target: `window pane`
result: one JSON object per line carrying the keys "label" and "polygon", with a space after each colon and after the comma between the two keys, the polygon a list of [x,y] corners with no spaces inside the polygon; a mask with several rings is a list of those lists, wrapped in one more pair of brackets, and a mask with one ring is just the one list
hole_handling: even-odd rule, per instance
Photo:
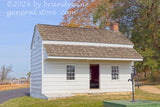
{"label": "window pane", "polygon": [[74,75],[75,77],[75,66],[73,65],[67,65],[67,80],[74,80],[75,79]]}
{"label": "window pane", "polygon": [[118,66],[112,66],[112,79],[118,79],[119,73]]}

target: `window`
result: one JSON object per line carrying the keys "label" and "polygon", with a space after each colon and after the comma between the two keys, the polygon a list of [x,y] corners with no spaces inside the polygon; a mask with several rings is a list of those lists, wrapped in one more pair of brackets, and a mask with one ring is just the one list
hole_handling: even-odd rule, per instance
{"label": "window", "polygon": [[39,42],[40,40],[38,35],[38,40],[37,45],[38,43],[37,48],[39,46]]}
{"label": "window", "polygon": [[33,40],[32,49],[35,49],[35,40]]}
{"label": "window", "polygon": [[75,80],[75,66],[73,65],[67,65],[67,80]]}
{"label": "window", "polygon": [[112,80],[118,80],[119,78],[119,71],[118,66],[112,66]]}
{"label": "window", "polygon": [[37,44],[39,44],[37,46],[39,47],[41,43],[40,37],[38,35],[38,40]]}

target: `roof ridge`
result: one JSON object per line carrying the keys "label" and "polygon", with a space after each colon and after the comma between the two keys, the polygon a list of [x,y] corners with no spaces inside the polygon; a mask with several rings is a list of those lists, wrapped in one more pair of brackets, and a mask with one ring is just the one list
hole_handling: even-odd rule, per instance
{"label": "roof ridge", "polygon": [[[64,27],[64,28],[73,28],[74,29],[76,28],[77,29],[78,28],[78,29],[89,29],[89,30],[110,31],[110,32],[116,32],[112,30],[107,30],[107,29],[99,29],[99,28],[97,29],[96,28],[84,28],[84,27],[68,27],[69,26],[51,25],[51,24],[36,24],[35,26],[40,25],[40,26],[43,25],[43,26],[52,26],[52,27]],[[120,34],[121,32],[118,31]],[[117,31],[116,31],[117,32]]]}
{"label": "roof ridge", "polygon": [[126,44],[133,45],[133,44],[125,35],[120,32],[116,32],[111,30],[96,29],[92,28],[74,27],[69,27],[56,25],[42,24],[38,24],[34,26],[36,26],[43,40],[49,40],[62,41],[66,41],[83,42],[88,42],[103,43]]}

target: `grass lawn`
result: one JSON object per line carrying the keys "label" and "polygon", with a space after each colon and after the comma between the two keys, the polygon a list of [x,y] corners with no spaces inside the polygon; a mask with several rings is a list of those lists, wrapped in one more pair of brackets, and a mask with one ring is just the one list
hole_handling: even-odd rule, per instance
{"label": "grass lawn", "polygon": [[[40,99],[35,99],[30,97],[26,97],[16,98],[8,101],[0,105],[0,107],[33,107],[103,107],[103,100],[122,100],[131,99],[131,94],[109,94],[105,93],[107,94],[84,95],[72,97],[71,98],[59,99],[49,101]],[[160,95],[156,94],[153,94],[145,92],[139,89],[136,89],[136,93],[135,98],[138,99],[151,100],[160,101]]]}

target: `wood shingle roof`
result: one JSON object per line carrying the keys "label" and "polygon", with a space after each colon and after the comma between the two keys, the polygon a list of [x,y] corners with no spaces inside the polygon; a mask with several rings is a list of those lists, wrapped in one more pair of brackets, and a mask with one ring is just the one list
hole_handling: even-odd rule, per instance
{"label": "wood shingle roof", "polygon": [[[48,43],[43,43],[43,45],[46,51],[48,56],[63,57],[81,57],[100,58],[118,58],[137,59],[143,59],[141,55],[133,48],[132,48],[133,43],[121,33],[120,32],[116,32],[109,30],[90,29],[88,28],[78,28],[64,27],[60,26],[44,25],[38,24],[36,26],[43,41],[52,41],[54,42],[47,44]],[[82,43],[93,43],[114,44],[119,46],[119,47],[106,46],[94,45],[79,45],[80,41]],[[65,44],[65,43],[66,42],[79,42],[75,45]],[[57,44],[53,41],[56,41],[63,42],[64,44]],[[131,46],[131,47],[123,47],[123,45]],[[119,45],[122,45],[121,48]]]}
{"label": "wood shingle roof", "polygon": [[48,56],[60,56],[65,57],[63,56],[68,57],[90,57],[107,58],[127,58],[138,59],[142,59],[142,56],[138,53],[137,53],[135,49],[131,48],[114,47],[108,47],[94,46],[90,46],[74,45],[75,46],[71,45],[62,45],[48,44],[44,44],[44,46],[47,52]]}
{"label": "wood shingle roof", "polygon": [[66,27],[58,26],[48,25],[44,25],[38,24],[36,26],[43,40],[56,41],[64,41],[81,42],[85,42],[100,43],[117,44],[133,45],[133,43],[120,32],[116,32],[109,30],[89,29],[91,28],[80,28]]}

